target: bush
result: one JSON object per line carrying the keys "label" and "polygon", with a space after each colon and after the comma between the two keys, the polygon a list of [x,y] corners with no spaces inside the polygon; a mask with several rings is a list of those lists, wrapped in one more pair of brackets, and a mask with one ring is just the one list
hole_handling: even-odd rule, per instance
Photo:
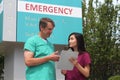
{"label": "bush", "polygon": [[112,76],[107,80],[120,80],[120,75],[115,75],[117,76]]}

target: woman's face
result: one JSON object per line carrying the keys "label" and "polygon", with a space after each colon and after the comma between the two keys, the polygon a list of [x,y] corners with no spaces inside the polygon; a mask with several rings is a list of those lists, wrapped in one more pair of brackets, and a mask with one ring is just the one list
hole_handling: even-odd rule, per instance
{"label": "woman's face", "polygon": [[69,47],[73,48],[77,48],[77,38],[76,40],[75,35],[71,35],[69,39]]}

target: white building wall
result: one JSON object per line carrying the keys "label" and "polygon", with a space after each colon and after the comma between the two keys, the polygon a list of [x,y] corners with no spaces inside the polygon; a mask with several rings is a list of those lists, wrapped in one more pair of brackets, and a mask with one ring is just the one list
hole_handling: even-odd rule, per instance
{"label": "white building wall", "polygon": [[14,58],[13,49],[10,47],[9,47],[6,52],[8,53],[5,53],[5,60],[4,69],[5,67],[4,72],[4,80],[13,80],[14,73],[13,75],[14,68],[14,64],[13,66],[14,62]]}
{"label": "white building wall", "polygon": [[18,47],[16,49],[15,47],[14,54],[14,79],[12,80],[25,80],[25,67],[23,53],[23,49]]}

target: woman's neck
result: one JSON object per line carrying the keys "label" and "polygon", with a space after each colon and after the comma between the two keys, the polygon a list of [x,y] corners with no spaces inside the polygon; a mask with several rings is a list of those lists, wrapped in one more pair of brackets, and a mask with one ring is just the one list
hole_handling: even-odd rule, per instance
{"label": "woman's neck", "polygon": [[75,52],[78,52],[78,50],[76,46],[75,48],[73,48]]}

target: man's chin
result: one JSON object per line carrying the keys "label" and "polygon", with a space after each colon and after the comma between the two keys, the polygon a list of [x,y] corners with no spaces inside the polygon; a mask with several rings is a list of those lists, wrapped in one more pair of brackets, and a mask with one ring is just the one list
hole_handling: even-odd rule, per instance
{"label": "man's chin", "polygon": [[49,38],[50,36],[51,35],[46,36]]}

